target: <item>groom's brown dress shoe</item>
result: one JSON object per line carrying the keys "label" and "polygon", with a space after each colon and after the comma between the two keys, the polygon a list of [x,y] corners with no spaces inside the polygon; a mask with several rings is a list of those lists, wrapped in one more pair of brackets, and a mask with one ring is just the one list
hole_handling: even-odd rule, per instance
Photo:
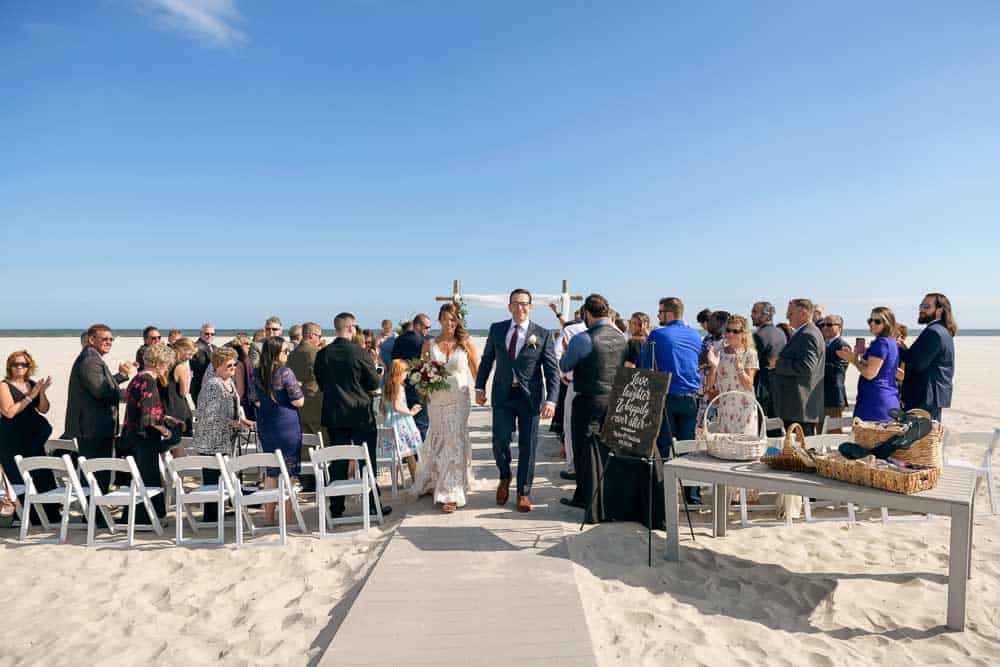
{"label": "groom's brown dress shoe", "polygon": [[505,505],[509,498],[509,487],[511,480],[509,479],[500,479],[496,493],[496,501],[498,505]]}
{"label": "groom's brown dress shoe", "polygon": [[518,496],[517,505],[517,510],[520,512],[530,512],[532,508],[531,502],[527,496]]}

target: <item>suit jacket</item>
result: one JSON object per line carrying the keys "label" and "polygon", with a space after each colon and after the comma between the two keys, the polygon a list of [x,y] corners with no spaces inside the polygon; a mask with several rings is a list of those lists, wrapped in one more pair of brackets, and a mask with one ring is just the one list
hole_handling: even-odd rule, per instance
{"label": "suit jacket", "polygon": [[197,403],[204,377],[206,371],[211,364],[211,355],[217,347],[213,344],[208,344],[199,339],[195,341],[196,351],[189,363],[192,374],[190,392],[193,400]]}
{"label": "suit jacket", "polygon": [[127,376],[112,373],[99,353],[93,348],[88,346],[80,352],[71,369],[69,383],[64,438],[111,438],[116,435],[119,427],[118,411],[121,395],[119,384],[127,380]]}
{"label": "suit jacket", "polygon": [[288,355],[287,364],[301,384],[305,402],[299,410],[300,422],[304,425],[317,425],[321,424],[323,394],[316,379],[314,368],[319,348],[304,340]]}
{"label": "suit jacket", "polygon": [[773,407],[770,396],[771,392],[770,379],[771,372],[768,366],[770,359],[778,356],[787,343],[786,335],[772,323],[767,323],[754,332],[753,336],[758,355],[759,369],[754,378],[755,391],[758,399],[764,407],[769,416],[774,416]]}
{"label": "suit jacket", "polygon": [[829,341],[826,345],[824,375],[824,407],[845,407],[847,403],[845,380],[846,373],[849,363],[836,355],[836,351],[843,347],[851,347],[842,337],[837,336]]}
{"label": "suit jacket", "polygon": [[370,393],[379,388],[379,379],[370,356],[362,347],[343,338],[337,338],[317,353],[314,365],[314,376],[320,390],[323,394],[321,424],[328,428],[352,428],[373,427],[372,397]]}
{"label": "suit jacket", "polygon": [[[558,397],[560,375],[555,351],[556,337],[549,331],[530,321],[526,333],[526,342],[515,360],[510,360],[506,339],[512,320],[506,320],[491,325],[476,379],[476,390],[485,391],[486,383],[495,364],[492,387],[492,403],[498,406],[511,398],[512,385],[516,381],[519,385],[517,390],[523,393],[535,411],[540,412],[545,401],[556,402]],[[534,335],[538,340],[534,346],[527,343]]]}
{"label": "suit jacket", "polygon": [[909,349],[901,350],[900,360],[906,364],[901,394],[903,405],[908,409],[923,405],[944,408],[951,407],[955,358],[953,337],[941,322],[934,322],[924,329]]}
{"label": "suit jacket", "polygon": [[407,361],[420,358],[424,342],[424,338],[416,332],[411,330],[404,333],[396,338],[391,350],[391,360],[401,359]]}
{"label": "suit jacket", "polygon": [[826,346],[821,333],[813,322],[809,321],[793,335],[778,355],[777,364],[770,374],[772,394],[776,415],[785,420],[807,423],[817,423],[824,411],[823,384]]}

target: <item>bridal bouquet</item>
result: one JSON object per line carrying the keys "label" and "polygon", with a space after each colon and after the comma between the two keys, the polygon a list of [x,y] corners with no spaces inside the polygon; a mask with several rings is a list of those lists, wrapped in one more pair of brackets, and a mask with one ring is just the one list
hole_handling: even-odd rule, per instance
{"label": "bridal bouquet", "polygon": [[449,389],[448,379],[449,374],[443,363],[430,359],[415,359],[410,362],[410,372],[408,378],[410,382],[425,399],[432,393]]}

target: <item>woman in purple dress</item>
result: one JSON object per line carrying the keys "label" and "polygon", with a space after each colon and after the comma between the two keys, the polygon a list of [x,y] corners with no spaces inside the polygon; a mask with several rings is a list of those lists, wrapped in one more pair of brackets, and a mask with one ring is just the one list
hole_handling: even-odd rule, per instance
{"label": "woman in purple dress", "polygon": [[[258,401],[257,430],[261,449],[265,452],[281,451],[290,475],[298,475],[300,470],[302,434],[298,412],[304,403],[304,396],[301,385],[290,368],[286,366],[290,346],[283,337],[267,337],[263,342],[259,364],[255,372],[255,387]],[[280,468],[267,468],[266,488],[276,488]],[[269,523],[274,523],[275,504],[266,504],[265,509],[265,520]],[[290,502],[286,507],[286,513],[291,514]]]}
{"label": "woman in purple dress", "polygon": [[871,311],[870,317],[867,321],[871,332],[876,336],[863,356],[859,358],[850,348],[844,347],[837,351],[838,356],[855,366],[860,373],[854,416],[865,421],[891,421],[888,410],[901,407],[895,377],[899,362],[899,350],[895,339],[897,327],[893,312],[887,307],[877,307]]}

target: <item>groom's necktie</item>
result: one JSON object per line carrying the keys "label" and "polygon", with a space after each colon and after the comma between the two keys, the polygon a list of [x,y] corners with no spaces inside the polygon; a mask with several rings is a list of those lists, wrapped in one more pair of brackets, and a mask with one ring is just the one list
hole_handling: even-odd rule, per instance
{"label": "groom's necktie", "polygon": [[513,326],[513,334],[512,334],[508,350],[510,359],[513,361],[516,359],[516,354],[519,330],[519,326],[515,324]]}

